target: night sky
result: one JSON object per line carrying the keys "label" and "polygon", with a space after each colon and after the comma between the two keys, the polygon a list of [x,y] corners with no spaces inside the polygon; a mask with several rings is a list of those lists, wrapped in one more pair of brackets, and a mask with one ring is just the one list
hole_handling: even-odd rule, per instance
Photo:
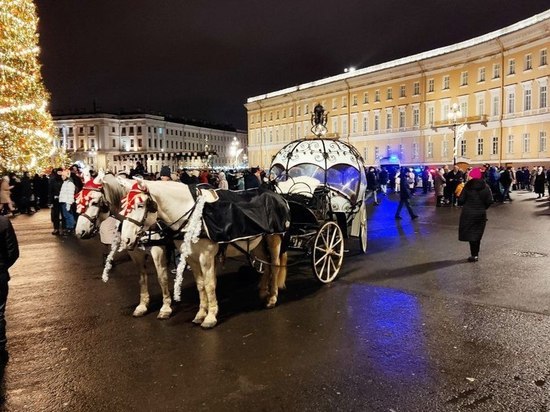
{"label": "night sky", "polygon": [[119,112],[139,110],[232,125],[246,130],[245,98],[342,73],[346,67],[360,68],[448,45],[507,26],[550,8],[549,0],[506,1],[502,0],[365,0],[317,1],[285,0],[273,1],[255,0],[37,0],[44,80],[51,95],[51,107],[53,114],[92,111],[95,100],[97,111]]}

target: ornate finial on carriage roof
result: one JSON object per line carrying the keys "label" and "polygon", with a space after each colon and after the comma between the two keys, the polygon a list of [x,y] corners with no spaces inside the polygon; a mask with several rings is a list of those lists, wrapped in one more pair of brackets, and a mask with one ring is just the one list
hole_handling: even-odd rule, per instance
{"label": "ornate finial on carriage roof", "polygon": [[325,113],[325,109],[321,104],[317,104],[314,108],[313,112],[311,116],[311,122],[312,126],[311,131],[317,138],[322,138],[327,134],[328,130],[326,126],[328,121],[328,112]]}

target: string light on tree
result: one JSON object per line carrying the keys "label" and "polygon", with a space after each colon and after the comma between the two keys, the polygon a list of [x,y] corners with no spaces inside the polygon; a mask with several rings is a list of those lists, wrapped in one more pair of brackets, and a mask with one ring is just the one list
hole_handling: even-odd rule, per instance
{"label": "string light on tree", "polygon": [[64,153],[52,152],[54,131],[51,115],[47,109],[49,96],[44,87],[40,70],[37,26],[38,20],[33,0],[0,0],[0,172],[19,170],[41,170],[53,164],[57,165],[65,160]]}

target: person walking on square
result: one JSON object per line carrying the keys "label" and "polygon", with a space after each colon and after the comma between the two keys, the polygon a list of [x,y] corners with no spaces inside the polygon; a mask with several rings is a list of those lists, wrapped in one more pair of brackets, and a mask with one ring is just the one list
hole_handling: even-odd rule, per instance
{"label": "person walking on square", "polygon": [[475,168],[469,174],[470,179],[465,185],[458,200],[458,204],[463,206],[462,207],[459,223],[459,241],[465,241],[469,242],[470,252],[469,262],[477,262],[479,254],[481,240],[485,230],[487,218],[487,213],[486,211],[493,202],[493,198],[491,190],[481,177],[481,172],[479,168]]}
{"label": "person walking on square", "polygon": [[16,235],[10,220],[4,216],[0,216],[0,365],[4,365],[8,360],[8,353],[6,349],[6,344],[7,340],[6,335],[5,311],[9,288],[8,283],[10,278],[8,270],[15,262],[19,256],[19,249]]}
{"label": "person walking on square", "polygon": [[537,195],[537,198],[542,198],[544,195],[545,191],[545,187],[546,177],[542,166],[538,166],[536,172],[534,176],[534,184],[533,182],[534,191]]}
{"label": "person walking on square", "polygon": [[9,182],[9,176],[5,175],[7,176],[2,177],[0,187],[0,213],[4,212],[3,211],[4,207],[7,207],[11,216],[14,217],[15,208],[12,201],[11,196],[11,191],[12,187]]}
{"label": "person walking on square", "polygon": [[410,204],[411,193],[410,192],[410,187],[408,183],[408,178],[409,170],[406,168],[402,168],[400,175],[400,200],[395,216],[396,219],[401,219],[400,213],[403,206],[407,206],[406,207],[412,220],[416,219],[418,217],[414,212]]}

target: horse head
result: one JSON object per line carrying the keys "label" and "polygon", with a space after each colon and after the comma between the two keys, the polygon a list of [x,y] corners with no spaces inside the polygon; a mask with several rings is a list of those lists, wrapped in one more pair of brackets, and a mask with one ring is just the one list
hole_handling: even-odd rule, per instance
{"label": "horse head", "polygon": [[157,203],[153,200],[143,179],[137,178],[130,188],[128,193],[122,202],[122,207],[121,214],[125,217],[122,225],[120,250],[128,249],[131,250],[135,247],[141,235],[157,222],[158,207]]}
{"label": "horse head", "polygon": [[103,181],[104,173],[100,173],[95,179],[91,179],[86,182],[83,188],[79,193],[76,199],[78,217],[75,229],[75,234],[82,239],[86,239],[90,238],[97,233],[99,226],[99,222],[103,220],[108,216],[109,210],[109,206],[105,199],[103,191]]}

